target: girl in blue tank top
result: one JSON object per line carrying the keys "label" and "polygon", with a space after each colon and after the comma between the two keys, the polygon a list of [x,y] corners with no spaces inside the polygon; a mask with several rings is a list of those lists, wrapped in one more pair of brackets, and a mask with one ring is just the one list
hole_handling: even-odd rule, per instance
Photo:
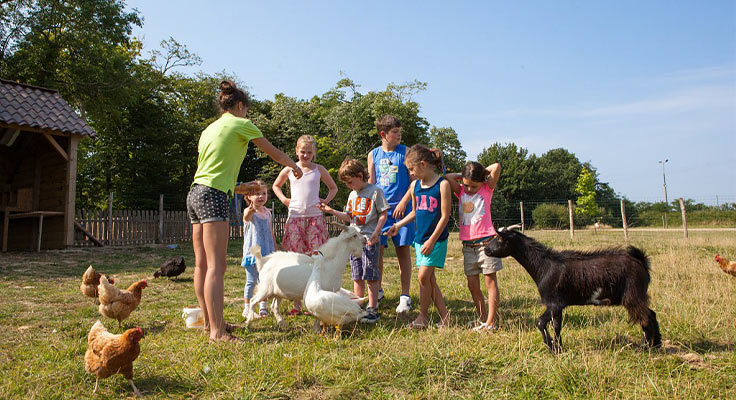
{"label": "girl in blue tank top", "polygon": [[[250,300],[253,295],[254,289],[259,280],[259,275],[254,257],[250,251],[250,248],[255,245],[260,246],[262,256],[265,256],[275,251],[275,239],[272,228],[272,215],[269,209],[264,206],[268,198],[267,185],[262,181],[253,181],[259,185],[259,190],[254,194],[246,196],[248,206],[243,212],[244,232],[243,256],[241,265],[246,268],[246,281],[244,289],[244,304],[243,317],[248,317],[250,310]],[[268,316],[267,306],[267,302],[263,301],[259,304],[259,317]]]}
{"label": "girl in blue tank top", "polygon": [[401,227],[416,219],[417,229],[414,242],[420,290],[420,314],[408,327],[416,329],[425,329],[429,323],[428,309],[432,300],[440,315],[439,327],[444,326],[448,323],[446,306],[435,276],[435,269],[444,267],[447,250],[448,224],[451,211],[451,185],[437,173],[443,169],[442,154],[438,149],[429,149],[422,145],[415,145],[407,151],[405,163],[411,175],[417,179],[411,183],[409,190],[412,194],[412,211],[388,230],[386,234],[393,237]]}

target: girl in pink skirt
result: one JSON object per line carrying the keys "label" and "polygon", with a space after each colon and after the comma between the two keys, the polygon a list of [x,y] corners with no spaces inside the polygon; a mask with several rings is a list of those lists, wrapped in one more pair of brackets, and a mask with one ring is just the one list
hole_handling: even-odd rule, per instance
{"label": "girl in pink skirt", "polygon": [[[316,155],[316,142],[313,136],[303,135],[297,140],[296,151],[299,160],[297,164],[304,174],[299,180],[295,178],[291,168],[287,167],[283,168],[273,184],[272,188],[274,193],[284,205],[288,207],[289,212],[283,235],[281,250],[290,251],[311,255],[315,253],[318,248],[327,241],[329,237],[324,216],[319,206],[330,202],[337,193],[337,186],[327,170],[323,166],[312,162]],[[320,182],[325,184],[329,191],[324,200],[319,197]],[[282,191],[282,187],[288,178],[291,197],[286,197]],[[300,301],[295,301],[291,314],[298,314],[302,311]]]}

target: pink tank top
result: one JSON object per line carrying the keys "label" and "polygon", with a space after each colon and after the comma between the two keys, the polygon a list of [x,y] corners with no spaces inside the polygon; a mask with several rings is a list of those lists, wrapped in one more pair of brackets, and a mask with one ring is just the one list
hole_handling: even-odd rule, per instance
{"label": "pink tank top", "polygon": [[494,189],[490,189],[485,183],[478,192],[474,194],[469,194],[465,192],[464,186],[461,185],[461,190],[458,196],[460,202],[459,211],[460,218],[459,223],[460,232],[459,235],[460,240],[473,240],[495,235],[496,233],[491,217],[491,201]]}
{"label": "pink tank top", "polygon": [[315,168],[308,172],[305,172],[300,179],[296,179],[292,172],[288,176],[290,184],[290,191],[291,197],[289,209],[289,216],[294,217],[310,217],[322,215],[322,213],[318,206],[320,201],[319,196],[319,190],[321,179],[321,173],[315,164]]}

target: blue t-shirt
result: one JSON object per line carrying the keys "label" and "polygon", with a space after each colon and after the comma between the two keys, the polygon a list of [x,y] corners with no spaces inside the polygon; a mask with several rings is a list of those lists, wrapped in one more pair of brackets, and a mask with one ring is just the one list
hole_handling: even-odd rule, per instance
{"label": "blue t-shirt", "polygon": [[[408,189],[411,181],[408,170],[404,163],[407,148],[403,145],[399,144],[393,152],[385,152],[380,145],[372,151],[372,155],[376,179],[376,185],[383,190],[386,199],[391,208],[394,208],[400,201]],[[410,205],[406,212],[412,211]]]}
{"label": "blue t-shirt", "polygon": [[[417,229],[414,240],[415,243],[423,244],[432,236],[441,217],[441,200],[440,185],[444,178],[440,177],[435,184],[428,188],[422,188],[420,180],[417,180],[414,186],[414,193],[416,200],[416,219]],[[440,242],[447,239],[450,234],[446,223],[445,226],[437,241]]]}

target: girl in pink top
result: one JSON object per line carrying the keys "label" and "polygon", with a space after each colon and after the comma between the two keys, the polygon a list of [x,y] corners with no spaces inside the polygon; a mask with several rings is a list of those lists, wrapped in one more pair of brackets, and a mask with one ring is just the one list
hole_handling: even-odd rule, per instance
{"label": "girl in pink top", "polygon": [[[304,174],[300,179],[296,179],[290,167],[284,167],[272,185],[273,192],[282,203],[288,207],[289,213],[284,229],[281,247],[282,251],[291,251],[311,255],[329,238],[324,216],[319,206],[330,202],[337,193],[337,186],[327,170],[322,166],[313,162],[316,152],[316,142],[313,136],[303,135],[297,140],[296,151],[299,160],[296,164]],[[325,184],[329,191],[324,200],[319,197],[320,182]],[[282,191],[282,187],[288,178],[291,198],[286,197]],[[294,308],[290,313],[298,315],[301,311],[301,305],[299,301],[295,301]]]}
{"label": "girl in pink top", "polygon": [[[476,162],[467,162],[462,174],[447,174],[446,178],[450,182],[452,190],[460,201],[459,215],[460,238],[463,243],[464,269],[468,282],[468,286],[480,320],[473,329],[478,332],[491,331],[498,329],[498,306],[500,297],[497,283],[496,272],[503,268],[500,259],[486,256],[483,251],[483,247],[496,233],[491,217],[491,199],[500,174],[500,164],[495,163],[486,168]],[[488,293],[488,303],[487,307],[481,290],[479,276],[482,272]]]}

